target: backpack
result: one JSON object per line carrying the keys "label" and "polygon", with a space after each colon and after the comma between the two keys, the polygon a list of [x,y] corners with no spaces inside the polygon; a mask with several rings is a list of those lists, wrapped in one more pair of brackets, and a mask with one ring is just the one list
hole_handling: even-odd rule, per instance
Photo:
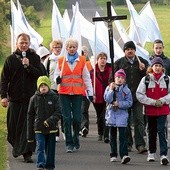
{"label": "backpack", "polygon": [[[147,75],[146,74],[145,79],[146,91],[148,89],[149,81],[150,81],[150,77],[151,76]],[[168,88],[169,82],[169,78],[166,74],[164,77],[164,81],[165,79],[167,90]]]}

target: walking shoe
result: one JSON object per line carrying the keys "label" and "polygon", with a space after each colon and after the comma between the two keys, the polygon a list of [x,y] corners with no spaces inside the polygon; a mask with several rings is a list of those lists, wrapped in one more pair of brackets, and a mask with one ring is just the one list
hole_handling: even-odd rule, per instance
{"label": "walking shoe", "polygon": [[124,164],[128,163],[130,161],[130,157],[128,156],[123,156],[121,163]]}
{"label": "walking shoe", "polygon": [[98,137],[98,141],[102,141],[102,135],[99,135]]}
{"label": "walking shoe", "polygon": [[73,153],[73,149],[68,149],[67,148],[66,153]]}
{"label": "walking shoe", "polygon": [[33,163],[33,159],[32,161],[31,156],[26,156],[28,157],[24,157],[24,162],[27,163]]}
{"label": "walking shoe", "polygon": [[111,157],[110,160],[110,162],[116,162],[117,161],[117,157]]}
{"label": "walking shoe", "polygon": [[143,154],[141,153],[147,152],[147,149],[142,145],[141,145],[137,147],[138,153]]}
{"label": "walking shoe", "polygon": [[155,153],[148,153],[147,161],[150,162],[156,161],[155,160]]}
{"label": "walking shoe", "polygon": [[56,142],[60,141],[59,140],[59,136],[56,136]]}
{"label": "walking shoe", "polygon": [[85,127],[84,127],[81,132],[81,136],[84,137],[86,137],[88,133],[88,129]]}
{"label": "walking shoe", "polygon": [[160,161],[161,165],[167,165],[169,162],[168,157],[164,155],[163,154],[160,158]]}
{"label": "walking shoe", "polygon": [[107,143],[111,142],[110,141],[109,138],[105,137],[107,138],[104,138],[104,142]]}

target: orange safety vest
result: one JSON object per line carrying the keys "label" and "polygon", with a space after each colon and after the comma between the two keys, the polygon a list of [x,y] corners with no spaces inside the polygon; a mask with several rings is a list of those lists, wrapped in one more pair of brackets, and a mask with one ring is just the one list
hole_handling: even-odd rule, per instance
{"label": "orange safety vest", "polygon": [[61,74],[62,81],[60,85],[59,92],[59,94],[79,95],[82,95],[84,90],[83,85],[82,73],[85,65],[86,64],[84,58],[80,56],[79,57],[79,61],[77,61],[77,63],[73,71],[70,70],[68,63],[63,57],[58,60],[59,67],[60,71],[62,67],[62,64],[64,64],[63,69],[62,76]]}

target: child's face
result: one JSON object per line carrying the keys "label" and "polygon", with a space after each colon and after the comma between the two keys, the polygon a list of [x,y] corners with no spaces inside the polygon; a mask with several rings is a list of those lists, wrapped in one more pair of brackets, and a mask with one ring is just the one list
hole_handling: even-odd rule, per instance
{"label": "child's face", "polygon": [[46,84],[42,83],[39,88],[40,93],[43,94],[47,93],[49,90],[48,86]]}
{"label": "child's face", "polygon": [[69,55],[74,55],[77,51],[78,48],[76,44],[74,43],[70,43],[66,48],[67,52],[68,50]]}
{"label": "child's face", "polygon": [[116,76],[115,79],[115,84],[117,85],[121,85],[125,83],[125,78],[122,76]]}
{"label": "child's face", "polygon": [[155,43],[153,47],[154,53],[157,55],[161,55],[163,53],[164,47],[162,43]]}
{"label": "child's face", "polygon": [[163,72],[163,68],[161,64],[154,64],[152,68],[154,72],[158,74]]}

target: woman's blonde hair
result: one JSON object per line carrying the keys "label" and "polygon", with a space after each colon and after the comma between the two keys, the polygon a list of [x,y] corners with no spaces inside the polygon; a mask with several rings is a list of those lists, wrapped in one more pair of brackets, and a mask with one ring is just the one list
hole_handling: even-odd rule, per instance
{"label": "woman's blonde hair", "polygon": [[59,39],[55,40],[53,40],[50,44],[50,49],[54,48],[52,47],[55,46],[60,45],[62,49],[63,45],[63,44],[61,40]]}
{"label": "woman's blonde hair", "polygon": [[76,46],[77,47],[78,47],[78,43],[77,39],[72,38],[68,38],[66,41],[66,48],[71,44]]}

